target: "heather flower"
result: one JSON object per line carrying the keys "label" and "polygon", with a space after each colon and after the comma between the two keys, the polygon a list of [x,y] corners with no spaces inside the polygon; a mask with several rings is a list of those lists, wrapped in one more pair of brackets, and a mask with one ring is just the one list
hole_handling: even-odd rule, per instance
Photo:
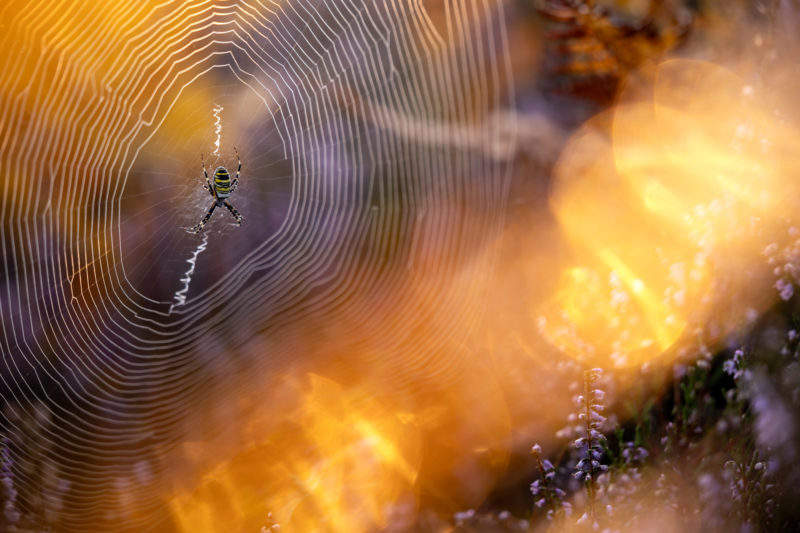
{"label": "heather flower", "polygon": [[607,439],[600,430],[606,419],[602,414],[604,407],[601,402],[605,392],[595,386],[602,375],[602,369],[596,368],[584,372],[584,389],[583,394],[576,397],[576,404],[579,410],[578,418],[582,422],[581,429],[581,436],[573,441],[573,445],[578,451],[579,459],[575,467],[574,477],[585,484],[589,500],[589,512],[593,524],[597,524],[595,509],[595,501],[600,474],[607,471],[609,467],[601,462],[605,454],[603,446]]}
{"label": "heather flower", "polygon": [[535,459],[541,478],[531,483],[530,489],[534,499],[534,505],[538,508],[546,508],[546,515],[548,520],[552,520],[556,514],[563,511],[567,516],[571,514],[571,506],[568,502],[564,502],[565,492],[561,489],[552,485],[552,482],[555,476],[555,469],[553,465],[549,460],[542,458],[542,451],[540,445],[537,444],[532,447],[531,453]]}

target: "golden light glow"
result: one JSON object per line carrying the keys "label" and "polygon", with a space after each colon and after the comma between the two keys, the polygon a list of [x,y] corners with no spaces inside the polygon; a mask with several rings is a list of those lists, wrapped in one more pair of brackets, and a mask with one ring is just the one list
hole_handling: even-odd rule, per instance
{"label": "golden light glow", "polygon": [[[346,390],[331,380],[312,374],[301,405],[284,416],[276,415],[266,405],[251,416],[238,444],[230,448],[218,447],[207,449],[222,460],[208,466],[197,485],[175,493],[171,505],[181,531],[196,532],[258,531],[270,513],[285,531],[322,531],[339,532],[362,531],[385,526],[392,505],[399,501],[415,504],[414,487],[419,467],[420,455],[418,432],[412,420],[395,416],[375,399],[356,390]],[[196,458],[204,454],[196,452],[190,453]]]}
{"label": "golden light glow", "polygon": [[[575,264],[566,268],[551,299],[543,307],[542,330],[557,345],[576,358],[605,366],[636,366],[659,357],[680,342],[713,328],[716,334],[700,334],[706,340],[718,339],[768,300],[770,276],[763,276],[761,249],[797,219],[793,201],[797,188],[792,181],[793,158],[787,159],[797,142],[795,133],[768,116],[756,101],[751,87],[722,67],[697,61],[671,60],[658,66],[651,101],[634,100],[633,91],[624,92],[616,108],[586,123],[570,140],[557,167],[551,206],[573,248]],[[743,297],[752,282],[764,288],[760,297]]]}

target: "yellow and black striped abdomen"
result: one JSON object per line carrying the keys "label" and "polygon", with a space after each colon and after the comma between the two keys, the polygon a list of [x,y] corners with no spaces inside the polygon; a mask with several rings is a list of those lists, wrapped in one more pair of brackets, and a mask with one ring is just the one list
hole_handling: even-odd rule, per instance
{"label": "yellow and black striped abdomen", "polygon": [[227,170],[223,167],[219,167],[214,174],[214,187],[218,198],[224,198],[230,196],[231,183],[231,179]]}

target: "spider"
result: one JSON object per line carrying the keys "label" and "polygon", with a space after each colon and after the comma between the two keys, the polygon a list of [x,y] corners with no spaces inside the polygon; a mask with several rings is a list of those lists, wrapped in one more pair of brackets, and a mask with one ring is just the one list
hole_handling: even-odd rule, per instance
{"label": "spider", "polygon": [[226,167],[219,166],[214,173],[213,187],[209,179],[204,162],[203,154],[201,152],[201,162],[206,182],[203,186],[211,195],[214,199],[214,202],[202,220],[191,229],[192,233],[199,233],[212,215],[216,207],[224,205],[236,219],[239,226],[241,225],[243,218],[239,212],[232,206],[227,199],[236,188],[241,169],[241,163],[238,152],[234,146],[237,157],[238,167],[232,182]]}

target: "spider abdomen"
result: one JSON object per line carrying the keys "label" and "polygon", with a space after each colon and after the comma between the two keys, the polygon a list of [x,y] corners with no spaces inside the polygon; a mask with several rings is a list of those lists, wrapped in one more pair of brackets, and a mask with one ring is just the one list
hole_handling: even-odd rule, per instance
{"label": "spider abdomen", "polygon": [[214,177],[214,187],[217,198],[226,198],[230,196],[231,190],[231,179],[227,170],[223,167],[219,167],[215,172]]}

